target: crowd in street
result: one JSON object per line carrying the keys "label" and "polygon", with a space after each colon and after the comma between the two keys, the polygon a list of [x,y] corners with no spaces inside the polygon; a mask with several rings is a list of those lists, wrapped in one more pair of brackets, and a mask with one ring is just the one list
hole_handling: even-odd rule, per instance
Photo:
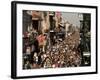
{"label": "crowd in street", "polygon": [[[79,47],[80,41],[80,33],[78,29],[77,29],[72,32],[65,33],[67,34],[67,37],[64,37],[64,34],[63,37],[58,38],[58,34],[57,36],[53,36],[53,39],[52,41],[50,37],[50,32],[48,33],[44,33],[44,34],[35,30],[36,29],[33,29],[29,32],[27,32],[23,34],[23,69],[30,69],[47,68],[54,68],[71,67],[77,67],[81,65],[81,52]],[[53,40],[53,42],[55,43],[53,44],[51,44]]]}

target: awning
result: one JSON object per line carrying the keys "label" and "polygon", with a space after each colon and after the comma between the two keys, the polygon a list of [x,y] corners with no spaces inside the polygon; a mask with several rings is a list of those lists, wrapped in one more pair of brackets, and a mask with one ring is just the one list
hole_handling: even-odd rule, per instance
{"label": "awning", "polygon": [[41,19],[41,17],[40,12],[34,11],[32,11],[32,20],[37,20]]}

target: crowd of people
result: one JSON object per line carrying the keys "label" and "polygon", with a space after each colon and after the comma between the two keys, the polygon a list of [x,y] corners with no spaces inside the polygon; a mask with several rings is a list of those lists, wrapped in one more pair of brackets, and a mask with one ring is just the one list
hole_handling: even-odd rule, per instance
{"label": "crowd of people", "polygon": [[[77,29],[72,32],[69,32],[65,34],[68,36],[63,38],[61,37],[58,38],[59,35],[54,36],[53,40],[52,40],[51,40],[50,36],[50,32],[48,33],[44,33],[44,34],[40,32],[39,32],[33,28],[30,32],[27,32],[23,34],[23,69],[30,69],[47,68],[54,68],[71,67],[77,67],[81,65],[81,53],[79,45],[80,43],[80,33],[78,29]],[[50,44],[52,43],[52,41],[54,41],[54,44]]]}

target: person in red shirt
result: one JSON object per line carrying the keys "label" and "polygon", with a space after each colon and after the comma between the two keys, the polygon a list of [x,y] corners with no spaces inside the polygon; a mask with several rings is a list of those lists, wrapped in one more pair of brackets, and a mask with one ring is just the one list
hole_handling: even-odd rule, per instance
{"label": "person in red shirt", "polygon": [[37,35],[37,39],[39,43],[40,51],[42,50],[44,52],[45,51],[44,47],[45,49],[46,41],[46,36],[42,34],[41,33],[38,37]]}

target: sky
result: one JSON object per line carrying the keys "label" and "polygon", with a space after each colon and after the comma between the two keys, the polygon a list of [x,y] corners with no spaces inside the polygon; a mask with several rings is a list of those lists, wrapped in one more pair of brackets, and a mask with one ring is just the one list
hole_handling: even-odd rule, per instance
{"label": "sky", "polygon": [[63,12],[61,13],[62,15],[62,19],[65,21],[67,21],[75,26],[79,26],[78,27],[80,26],[80,22],[79,13],[75,13],[67,12]]}

